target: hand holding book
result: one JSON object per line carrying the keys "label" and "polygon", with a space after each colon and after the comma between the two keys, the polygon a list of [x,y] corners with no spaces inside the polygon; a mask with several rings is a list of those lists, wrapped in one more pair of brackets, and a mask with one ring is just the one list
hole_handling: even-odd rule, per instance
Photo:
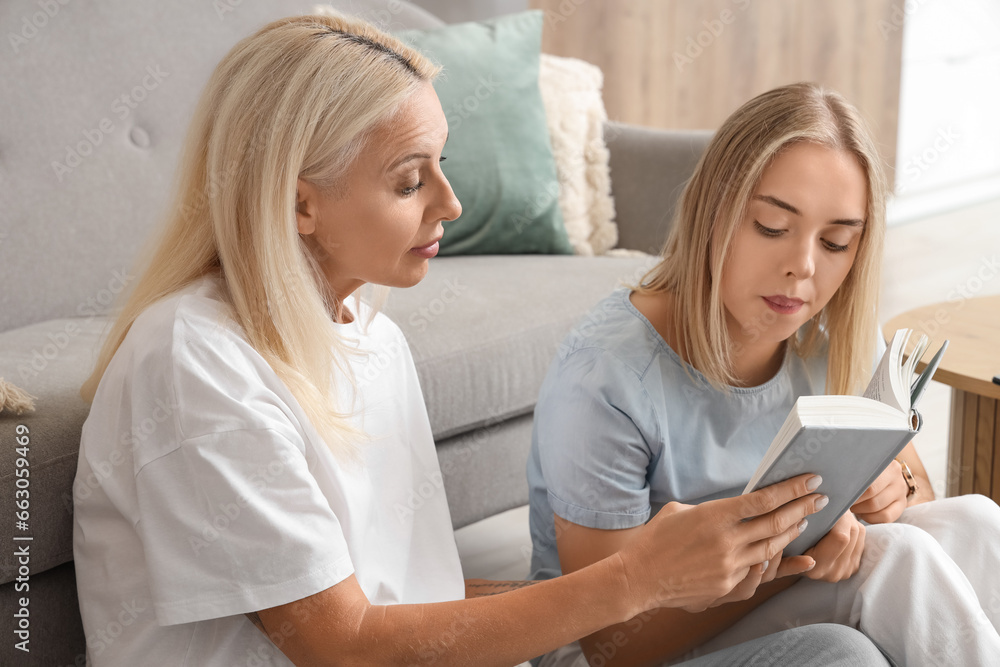
{"label": "hand holding book", "polygon": [[909,359],[903,360],[904,351],[912,333],[910,329],[900,329],[894,336],[881,360],[863,396],[802,396],[797,401],[744,492],[763,487],[801,473],[814,473],[822,476],[825,482],[819,491],[830,497],[830,504],[812,518],[807,530],[784,550],[786,555],[798,555],[815,545],[874,482],[921,428],[921,417],[913,407],[936,369],[946,346],[947,340],[921,375],[911,384],[916,363],[927,347],[926,336],[920,336]]}
{"label": "hand holding book", "polygon": [[805,555],[812,557],[816,565],[803,575],[814,580],[836,583],[849,578],[858,571],[864,549],[866,533],[865,528],[852,513],[848,512],[843,514]]}
{"label": "hand holding book", "polygon": [[908,487],[903,477],[901,464],[897,460],[893,460],[851,507],[851,511],[860,519],[870,524],[893,522],[901,515],[907,504]]}

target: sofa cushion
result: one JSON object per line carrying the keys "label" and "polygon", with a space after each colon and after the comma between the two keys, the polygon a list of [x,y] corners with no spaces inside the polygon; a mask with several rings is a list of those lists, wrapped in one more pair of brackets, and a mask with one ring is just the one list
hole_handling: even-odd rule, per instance
{"label": "sofa cushion", "polygon": [[428,276],[414,288],[393,291],[384,310],[402,329],[414,354],[436,441],[533,410],[543,378],[562,338],[585,312],[621,281],[638,281],[654,259],[647,257],[520,256],[443,257],[431,261]]}
{"label": "sofa cushion", "polygon": [[[540,386],[557,346],[574,322],[621,281],[636,282],[653,261],[650,257],[481,256],[434,259],[427,277],[414,288],[393,291],[384,311],[399,325],[411,346],[436,442],[532,412]],[[37,397],[35,413],[18,416],[0,412],[0,442],[12,444],[17,424],[28,426],[30,443],[30,530],[16,531],[13,503],[5,503],[0,511],[4,539],[10,545],[14,534],[33,535],[31,571],[43,571],[72,559],[72,483],[75,475],[80,432],[90,407],[77,395],[96,358],[97,347],[109,321],[102,316],[52,320],[0,334],[0,375]],[[0,446],[0,488],[14,489],[14,448]],[[0,556],[0,584],[13,580],[16,569],[11,549]],[[442,469],[445,476],[464,473]]]}
{"label": "sofa cushion", "polygon": [[602,95],[603,75],[600,68],[582,60],[543,53],[541,57],[539,81],[559,182],[559,200],[569,240],[577,255],[600,255],[615,247],[617,240],[614,203],[611,193],[609,151],[604,141],[603,131],[607,118]]}
{"label": "sofa cushion", "polygon": [[424,31],[405,31],[396,35],[444,68],[434,83],[448,122],[450,134],[442,168],[464,209],[459,219],[444,223],[445,233],[440,245],[442,255],[516,253],[572,253],[559,204],[559,186],[539,84],[539,64],[543,15],[541,11],[531,11],[478,22],[462,23]]}
{"label": "sofa cushion", "polygon": [[[18,416],[6,412],[0,413],[0,443],[13,445],[16,427],[23,424],[28,430],[29,510],[28,531],[16,530],[13,502],[1,503],[0,518],[4,525],[3,540],[14,545],[13,536],[30,536],[30,567],[33,574],[72,560],[72,484],[77,465],[80,432],[90,406],[79,397],[79,389],[96,359],[96,344],[106,323],[105,317],[94,317],[52,320],[0,334],[0,376],[36,396],[35,412]],[[0,450],[0,488],[14,490],[14,446],[2,446]],[[12,550],[5,550],[0,558],[0,583],[11,581],[17,574]]]}

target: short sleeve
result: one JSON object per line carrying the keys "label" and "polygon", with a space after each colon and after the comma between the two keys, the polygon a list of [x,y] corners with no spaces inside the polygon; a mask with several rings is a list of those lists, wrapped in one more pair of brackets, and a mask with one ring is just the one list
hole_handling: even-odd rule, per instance
{"label": "short sleeve", "polygon": [[649,399],[636,374],[608,352],[598,349],[580,349],[559,360],[543,386],[535,412],[537,447],[550,505],[554,512],[565,519],[586,527],[609,530],[636,527],[648,520],[650,511],[647,471],[652,455],[648,440],[651,434],[641,425],[652,423]]}
{"label": "short sleeve", "polygon": [[129,403],[132,415],[136,531],[143,548],[152,599],[158,621],[164,625],[192,622],[255,611],[307,597],[342,581],[354,571],[341,525],[311,470],[301,424],[294,416],[292,395],[256,351],[231,330],[175,323],[170,344],[146,349],[135,357],[130,375]]}
{"label": "short sleeve", "polygon": [[273,430],[246,430],[205,435],[183,443],[172,452],[145,465],[135,477],[140,519],[137,528],[147,560],[151,592],[158,620],[165,626],[249,612],[286,603],[320,592],[348,577],[354,570],[339,521],[315,483],[301,449]]}

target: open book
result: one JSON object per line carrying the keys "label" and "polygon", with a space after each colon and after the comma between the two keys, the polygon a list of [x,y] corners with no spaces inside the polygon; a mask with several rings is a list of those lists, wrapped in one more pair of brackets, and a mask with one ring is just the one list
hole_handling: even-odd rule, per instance
{"label": "open book", "polygon": [[946,340],[919,377],[911,383],[916,365],[927,348],[928,340],[922,333],[905,363],[902,358],[913,330],[901,329],[896,332],[880,362],[863,396],[828,395],[799,397],[744,491],[746,493],[804,473],[819,474],[824,480],[817,492],[827,495],[831,502],[821,511],[809,516],[807,529],[786,547],[784,556],[800,555],[818,542],[920,430],[922,420],[914,406],[936,369],[947,346]]}

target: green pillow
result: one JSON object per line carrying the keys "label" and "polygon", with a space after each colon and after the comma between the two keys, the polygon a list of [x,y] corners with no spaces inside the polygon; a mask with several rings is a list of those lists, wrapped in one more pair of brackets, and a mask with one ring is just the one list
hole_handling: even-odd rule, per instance
{"label": "green pillow", "polygon": [[440,255],[533,253],[572,254],[559,205],[559,186],[538,81],[543,12],[536,10],[483,21],[450,25],[433,30],[400,32],[398,37],[444,68],[434,84],[449,124],[450,137],[444,151],[443,169],[464,209],[459,219],[444,223],[444,236],[440,244]]}

